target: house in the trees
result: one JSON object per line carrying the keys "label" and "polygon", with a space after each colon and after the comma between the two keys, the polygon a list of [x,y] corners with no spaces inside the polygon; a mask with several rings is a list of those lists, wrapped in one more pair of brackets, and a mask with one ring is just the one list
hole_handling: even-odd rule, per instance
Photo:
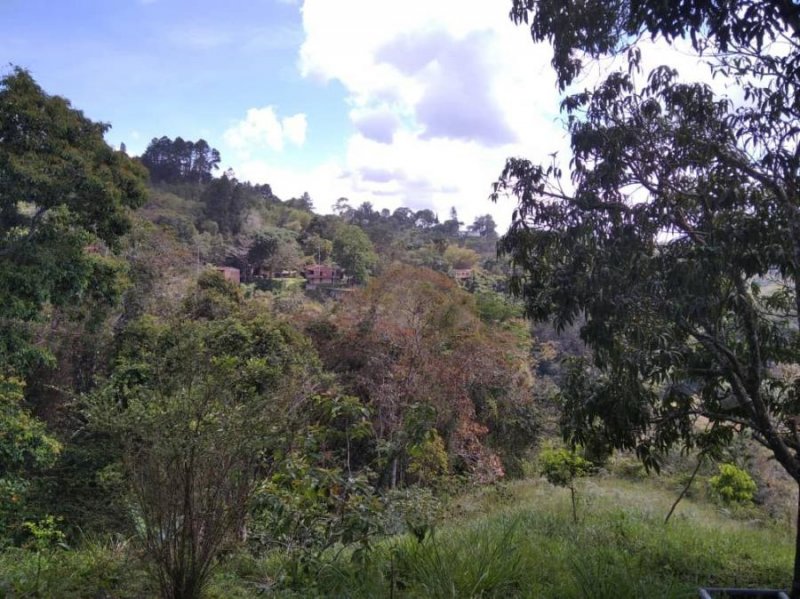
{"label": "house in the trees", "polygon": [[234,283],[239,284],[240,282],[240,271],[238,268],[226,266],[219,266],[214,268],[222,274],[225,279]]}
{"label": "house in the trees", "polygon": [[320,286],[329,286],[346,285],[348,279],[345,274],[344,270],[338,267],[319,264],[311,264],[306,267],[303,274],[306,280],[306,289],[314,289]]}

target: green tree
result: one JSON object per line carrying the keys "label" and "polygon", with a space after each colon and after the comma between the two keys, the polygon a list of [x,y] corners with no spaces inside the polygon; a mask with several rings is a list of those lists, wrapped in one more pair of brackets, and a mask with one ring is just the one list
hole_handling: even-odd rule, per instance
{"label": "green tree", "polygon": [[738,503],[747,504],[752,502],[754,494],[758,490],[756,484],[746,470],[743,470],[732,464],[719,464],[719,473],[709,479],[709,484],[714,493],[726,503]]}
{"label": "green tree", "polygon": [[[613,446],[635,450],[648,466],[658,467],[658,456],[676,443],[705,450],[729,440],[735,431],[746,427],[796,481],[800,482],[800,446],[796,416],[800,411],[797,377],[782,375],[775,364],[797,364],[800,269],[800,112],[797,65],[800,61],[800,6],[787,0],[712,2],[513,0],[512,19],[530,24],[533,39],[552,43],[554,65],[562,90],[584,70],[580,57],[625,53],[630,69],[611,73],[597,88],[567,97],[563,103],[571,136],[573,192],[564,189],[558,164],[537,166],[523,159],[509,159],[495,193],[512,193],[520,200],[513,222],[500,244],[517,268],[512,287],[525,298],[527,314],[537,319],[552,318],[559,329],[585,318],[580,334],[593,351],[594,365],[574,367],[563,388],[565,433],[575,443],[599,436]],[[738,86],[738,102],[716,97],[707,85],[681,83],[673,70],[662,66],[650,73],[645,84],[637,84],[638,40],[647,35],[669,39],[684,37],[710,60],[712,71]],[[792,597],[800,597],[800,551],[795,561]]]}
{"label": "green tree", "polygon": [[476,217],[472,225],[467,228],[471,231],[477,233],[482,237],[488,237],[496,239],[497,235],[496,228],[496,224],[493,218],[489,213],[485,215]]}
{"label": "green tree", "polygon": [[270,277],[277,271],[298,269],[302,264],[302,256],[296,233],[283,228],[271,227],[258,232],[254,237],[247,254],[247,259],[250,270],[260,269],[267,272]]}
{"label": "green tree", "polygon": [[212,171],[217,170],[221,159],[218,151],[210,146],[203,138],[196,142],[178,137],[173,140],[168,137],[164,136],[152,140],[140,158],[141,163],[148,169],[152,183],[208,183],[212,178]]}
{"label": "green tree", "polygon": [[304,192],[300,198],[291,198],[284,203],[289,207],[310,212],[313,212],[314,207],[313,205],[313,201],[308,193],[309,192]]}
{"label": "green tree", "polygon": [[358,282],[365,282],[377,261],[377,257],[374,251],[372,243],[364,231],[356,225],[345,225],[339,228],[333,241],[332,256],[334,260],[340,266]]}
{"label": "green tree", "polygon": [[63,98],[46,94],[26,71],[17,68],[0,80],[0,370],[15,368],[22,371],[43,358],[43,352],[28,343],[28,323],[38,318],[46,305],[65,306],[78,301],[86,294],[93,293],[112,301],[118,294],[117,276],[120,270],[116,263],[86,249],[101,242],[115,248],[117,240],[129,227],[128,210],[142,204],[146,196],[144,181],[146,174],[139,164],[107,145],[102,137],[109,125],[92,122]]}
{"label": "green tree", "polygon": [[[138,320],[122,332],[111,376],[103,388],[87,399],[87,412],[92,429],[111,436],[121,444],[124,470],[143,545],[165,599],[192,599],[200,596],[220,549],[235,542],[244,530],[249,500],[258,476],[268,475],[293,428],[293,418],[300,418],[310,381],[317,378],[317,360],[308,343],[289,327],[258,316],[245,316],[237,310],[238,290],[227,286],[221,276],[209,274],[194,294],[212,295],[205,300],[188,301],[186,315],[203,319],[158,323],[151,319]],[[217,316],[192,310],[213,300],[229,307]]]}
{"label": "green tree", "polygon": [[226,173],[222,177],[212,180],[202,193],[201,201],[204,205],[204,213],[207,218],[217,222],[221,234],[236,235],[241,232],[246,211],[251,203],[251,198],[247,188],[236,179]]}
{"label": "green tree", "polygon": [[442,256],[453,269],[469,269],[474,268],[480,259],[480,255],[472,249],[456,246],[458,245],[448,245]]}
{"label": "green tree", "polygon": [[333,250],[333,244],[331,240],[326,239],[315,233],[309,235],[307,234],[303,236],[302,249],[305,256],[312,256],[315,263],[323,263],[327,261],[331,255]]}
{"label": "green tree", "polygon": [[431,209],[423,209],[418,211],[414,215],[414,221],[416,226],[425,229],[433,228],[438,222],[438,217]]}
{"label": "green tree", "polygon": [[576,524],[578,520],[577,509],[576,484],[577,480],[590,474],[592,469],[592,464],[573,450],[562,449],[549,449],[542,451],[539,457],[541,466],[541,471],[550,484],[562,487],[568,488],[570,492],[573,519]]}

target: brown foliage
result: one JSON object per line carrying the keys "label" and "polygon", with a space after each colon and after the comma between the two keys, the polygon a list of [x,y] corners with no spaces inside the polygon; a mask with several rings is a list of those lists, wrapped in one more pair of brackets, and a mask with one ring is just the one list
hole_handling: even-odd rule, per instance
{"label": "brown foliage", "polygon": [[493,413],[500,402],[531,402],[531,377],[527,369],[525,353],[510,336],[491,330],[479,319],[472,296],[462,290],[450,278],[430,270],[395,264],[365,289],[345,299],[327,323],[311,327],[327,366],[340,374],[350,393],[356,394],[371,407],[377,439],[395,449],[386,466],[392,472],[384,475],[384,482],[391,485],[404,481],[403,464],[405,449],[413,445],[425,431],[435,429],[445,441],[453,468],[483,480],[497,479],[504,474],[500,460],[487,443]]}

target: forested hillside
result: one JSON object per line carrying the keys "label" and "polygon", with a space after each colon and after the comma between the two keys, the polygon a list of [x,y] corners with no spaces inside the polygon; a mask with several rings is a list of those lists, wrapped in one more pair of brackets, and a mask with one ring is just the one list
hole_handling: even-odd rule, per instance
{"label": "forested hillside", "polygon": [[461,481],[487,483],[522,474],[522,461],[536,441],[539,423],[531,337],[515,303],[503,293],[507,263],[496,258],[497,231],[488,214],[465,228],[454,208],[446,221],[427,209],[400,208],[391,213],[337,198],[333,214],[316,213],[312,197],[278,199],[268,186],[238,180],[233,172],[214,173],[221,157],[205,140],[154,139],[139,159],[105,145],[102,126],[89,121],[66,100],[46,94],[24,70],[2,79],[3,132],[3,208],[2,273],[3,315],[2,384],[3,412],[2,541],[8,547],[78,545],[87,535],[141,537],[145,560],[164,596],[196,596],[221,552],[239,542],[263,552],[282,545],[298,563],[336,543],[369,545],[380,536],[390,493],[411,488],[434,489]]}
{"label": "forested hillside", "polygon": [[[42,88],[27,69],[10,66],[0,81],[0,596],[197,599],[204,597],[690,597],[702,586],[781,587],[800,599],[800,431],[800,274],[799,7],[793,2],[692,3],[512,0],[510,17],[550,50],[572,155],[562,168],[557,151],[545,165],[510,156],[486,200],[514,199],[510,228],[502,233],[489,212],[462,223],[456,205],[445,215],[430,210],[430,198],[406,197],[408,206],[381,210],[357,197],[278,197],[270,185],[240,178],[210,141],[160,135],[137,156],[106,143],[109,125],[93,121],[69,101]],[[685,82],[666,65],[642,75],[645,38],[694,53],[736,94],[722,97],[710,84]],[[247,115],[267,119],[278,145],[305,139],[305,113],[279,119],[272,105]],[[575,91],[591,68],[615,56],[627,64],[602,68],[592,89]],[[236,142],[265,123],[240,124],[226,133]]]}

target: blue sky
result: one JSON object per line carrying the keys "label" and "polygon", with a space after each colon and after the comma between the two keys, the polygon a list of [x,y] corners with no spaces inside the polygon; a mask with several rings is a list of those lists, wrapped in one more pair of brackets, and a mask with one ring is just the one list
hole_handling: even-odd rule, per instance
{"label": "blue sky", "polygon": [[314,116],[314,139],[291,160],[311,163],[328,153],[341,151],[349,126],[344,90],[335,82],[311,82],[301,76],[296,65],[303,32],[299,6],[277,1],[231,2],[224,8],[219,2],[129,1],[103,1],[0,0],[0,39],[4,40],[1,51],[3,62],[27,67],[46,91],[65,96],[92,118],[113,124],[108,140],[116,145],[124,141],[132,153],[140,153],[152,137],[164,135],[191,138],[205,137],[220,147],[222,133],[253,105],[273,105]]}
{"label": "blue sky", "polygon": [[508,156],[524,156],[544,162],[554,150],[567,162],[567,140],[557,113],[558,97],[546,47],[532,45],[528,32],[508,22],[509,0],[231,0],[225,3],[202,0],[0,0],[0,69],[12,64],[27,68],[47,92],[64,96],[93,119],[111,123],[110,144],[126,143],[129,153],[140,154],[152,137],[204,138],[221,152],[224,169],[231,166],[241,179],[270,183],[279,197],[288,198],[309,191],[319,211],[328,211],[337,197],[348,197],[354,205],[369,200],[376,208],[432,208],[444,217],[453,205],[467,224],[477,215],[491,213],[501,226],[508,223],[513,203],[492,204],[486,198]]}

